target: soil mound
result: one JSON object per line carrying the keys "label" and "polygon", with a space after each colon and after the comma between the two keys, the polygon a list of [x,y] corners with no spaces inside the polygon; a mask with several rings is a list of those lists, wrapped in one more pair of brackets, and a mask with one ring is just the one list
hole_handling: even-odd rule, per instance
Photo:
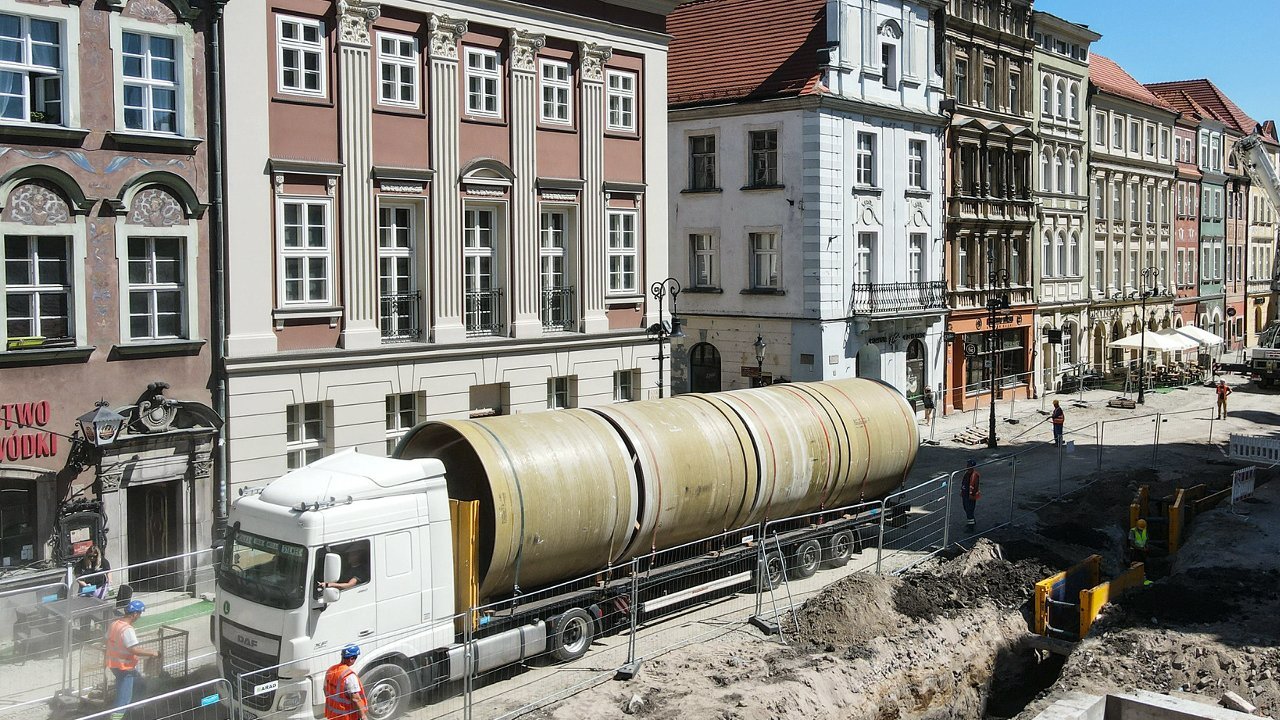
{"label": "soil mound", "polygon": [[898,618],[895,613],[893,597],[897,584],[896,578],[857,574],[840,580],[806,601],[797,613],[798,625],[793,638],[797,646],[830,652],[851,646],[858,647],[872,639],[890,634],[898,628]]}
{"label": "soil mound", "polygon": [[947,562],[929,572],[911,573],[903,577],[893,599],[894,608],[904,616],[917,620],[932,620],[939,616],[954,617],[960,612],[987,603],[1006,609],[1020,607],[1032,597],[1034,584],[1056,571],[1038,559],[1027,559],[1011,562],[1003,559],[999,546],[983,539],[968,554]]}

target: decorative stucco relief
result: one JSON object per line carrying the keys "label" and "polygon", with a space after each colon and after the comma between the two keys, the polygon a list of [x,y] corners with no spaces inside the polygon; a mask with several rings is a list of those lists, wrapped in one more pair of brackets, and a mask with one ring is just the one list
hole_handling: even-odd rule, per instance
{"label": "decorative stucco relief", "polygon": [[136,193],[128,217],[129,224],[151,227],[168,227],[187,224],[187,220],[180,202],[166,190],[159,188],[149,188]]}
{"label": "decorative stucco relief", "polygon": [[511,33],[511,49],[512,68],[517,71],[532,72],[536,71],[536,57],[539,50],[544,47],[546,35],[513,29]]}
{"label": "decorative stucco relief", "polygon": [[26,225],[45,226],[71,222],[70,206],[61,196],[48,188],[34,183],[27,183],[16,188],[9,195],[9,202],[6,212],[9,221]]}
{"label": "decorative stucco relief", "polygon": [[612,55],[612,49],[607,46],[603,46],[588,42],[581,45],[581,76],[584,81],[603,82],[604,76],[604,64]]}
{"label": "decorative stucco relief", "polygon": [[130,0],[121,14],[147,22],[170,25],[178,22],[178,15],[170,7],[160,0]]}
{"label": "decorative stucco relief", "polygon": [[467,32],[468,25],[466,20],[458,20],[452,19],[447,15],[438,15],[432,14],[430,18],[430,53],[433,58],[457,60],[458,56],[458,43],[463,35]]}
{"label": "decorative stucco relief", "polygon": [[371,44],[370,35],[371,24],[381,15],[380,6],[367,0],[337,0],[336,7],[338,22],[339,40],[340,44],[357,44],[367,46]]}

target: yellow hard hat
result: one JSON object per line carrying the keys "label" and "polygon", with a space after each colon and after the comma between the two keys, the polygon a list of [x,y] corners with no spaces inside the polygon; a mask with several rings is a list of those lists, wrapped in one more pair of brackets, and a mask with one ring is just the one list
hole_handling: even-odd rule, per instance
{"label": "yellow hard hat", "polygon": [[1147,523],[1145,519],[1139,519],[1137,522],[1137,527],[1140,529],[1144,529],[1147,527]]}

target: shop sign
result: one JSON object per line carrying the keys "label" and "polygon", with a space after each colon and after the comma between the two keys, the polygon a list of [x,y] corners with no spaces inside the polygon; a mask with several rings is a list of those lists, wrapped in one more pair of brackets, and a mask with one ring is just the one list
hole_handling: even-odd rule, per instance
{"label": "shop sign", "polygon": [[51,418],[50,402],[44,400],[39,401],[0,404],[0,462],[14,462],[39,458],[47,458],[56,456],[58,452],[58,435],[39,429],[47,426]]}

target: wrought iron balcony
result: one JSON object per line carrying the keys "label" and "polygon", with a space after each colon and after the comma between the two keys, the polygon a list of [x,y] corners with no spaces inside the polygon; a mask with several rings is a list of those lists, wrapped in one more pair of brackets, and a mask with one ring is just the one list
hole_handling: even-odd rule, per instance
{"label": "wrought iron balcony", "polygon": [[572,329],[575,321],[574,314],[574,287],[555,287],[543,289],[542,294],[541,315],[543,328],[549,330],[565,330]]}
{"label": "wrought iron balcony", "polygon": [[503,291],[499,288],[486,290],[465,292],[465,323],[468,336],[479,336],[500,334],[504,327],[503,302]]}
{"label": "wrought iron balcony", "polygon": [[1029,199],[956,196],[948,199],[948,215],[954,218],[1017,222],[1034,222],[1035,203]]}
{"label": "wrought iron balcony", "polygon": [[381,295],[380,300],[380,319],[381,335],[384,342],[406,342],[418,340],[420,336],[419,320],[420,314],[420,293],[415,291],[410,293],[389,295]]}
{"label": "wrought iron balcony", "polygon": [[945,309],[945,281],[931,281],[926,282],[874,283],[855,283],[853,287],[852,315],[877,315],[940,309]]}
{"label": "wrought iron balcony", "polygon": [[986,308],[993,298],[1002,298],[1007,296],[1011,305],[1015,306],[1032,304],[1036,303],[1034,289],[1028,286],[1013,285],[1008,287],[988,288],[971,288],[967,287],[953,288],[950,292],[951,299],[950,308],[965,310],[979,308]]}

